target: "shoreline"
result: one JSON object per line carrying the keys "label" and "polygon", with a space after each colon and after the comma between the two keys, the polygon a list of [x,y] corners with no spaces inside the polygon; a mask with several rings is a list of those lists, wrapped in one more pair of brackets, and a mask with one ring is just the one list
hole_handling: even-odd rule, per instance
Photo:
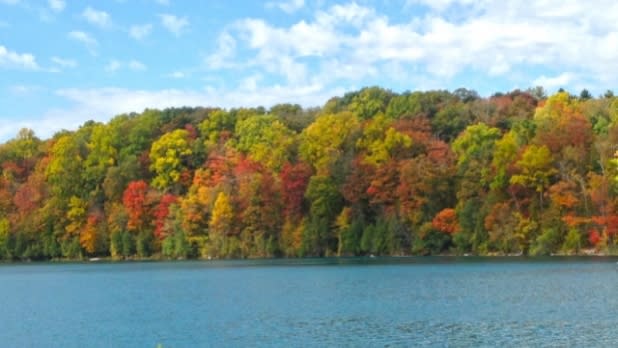
{"label": "shoreline", "polygon": [[0,265],[21,264],[67,264],[71,263],[86,264],[94,264],[103,263],[108,264],[119,263],[139,263],[194,262],[214,263],[223,262],[281,262],[300,263],[307,261],[361,261],[380,263],[385,261],[406,260],[439,260],[462,261],[466,260],[473,261],[527,260],[532,261],[549,260],[574,259],[587,260],[614,259],[618,260],[618,254],[594,253],[583,253],[574,255],[562,254],[557,254],[537,256],[510,254],[473,255],[469,254],[458,255],[452,254],[422,255],[416,255],[348,256],[308,257],[293,258],[285,257],[243,258],[202,258],[178,259],[153,257],[143,258],[129,258],[123,259],[108,257],[103,257],[68,259],[32,260],[4,260],[0,261]]}

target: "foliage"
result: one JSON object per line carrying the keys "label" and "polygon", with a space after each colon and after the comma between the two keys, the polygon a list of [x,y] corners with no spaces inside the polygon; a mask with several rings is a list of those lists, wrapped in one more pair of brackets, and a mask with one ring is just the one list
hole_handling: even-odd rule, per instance
{"label": "foliage", "polygon": [[88,121],[75,131],[63,131],[44,141],[30,130],[22,129],[16,137],[0,145],[0,260],[36,260],[98,256],[125,259],[140,257],[162,258],[393,255],[455,253],[548,255],[558,253],[613,252],[618,241],[618,99],[611,94],[597,98],[583,91],[578,97],[563,92],[547,97],[542,89],[518,90],[485,98],[470,90],[409,92],[399,94],[377,87],[369,87],[330,99],[323,107],[304,108],[296,104],[279,104],[269,108],[180,108],[119,115],[106,123]]}
{"label": "foliage", "polygon": [[337,114],[329,114],[320,116],[308,127],[301,134],[300,146],[299,147],[300,157],[307,163],[311,164],[319,174],[327,175],[332,172],[332,167],[335,163],[343,154],[346,147],[352,139],[358,125],[358,119],[354,114],[347,112]]}
{"label": "foliage", "polygon": [[255,161],[263,164],[272,170],[279,171],[284,163],[288,161],[290,156],[292,146],[295,140],[293,132],[273,116],[268,116],[256,115],[247,118],[237,123],[235,133],[238,139],[237,146],[238,150],[248,154]]}
{"label": "foliage", "polygon": [[160,189],[166,189],[179,182],[181,177],[181,173],[185,168],[184,159],[192,154],[190,144],[189,133],[184,129],[178,129],[164,135],[153,143],[150,152],[150,159],[152,163],[150,167],[156,175],[152,182],[153,186]]}

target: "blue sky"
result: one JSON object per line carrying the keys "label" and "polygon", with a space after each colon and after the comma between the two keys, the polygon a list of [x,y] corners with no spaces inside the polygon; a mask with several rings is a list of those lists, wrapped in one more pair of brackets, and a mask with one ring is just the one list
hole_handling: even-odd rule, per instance
{"label": "blue sky", "polygon": [[104,121],[119,113],[174,106],[268,106],[283,102],[299,103],[304,106],[322,105],[329,97],[368,85],[379,85],[397,92],[412,90],[471,88],[483,95],[540,85],[551,91],[562,87],[575,93],[586,87],[595,95],[616,87],[618,76],[618,4],[614,1],[596,1],[546,0],[529,2],[517,0],[389,0],[336,2],[323,0],[223,1],[139,0],[84,1],[70,0],[0,0],[0,141],[12,138],[22,126],[32,128],[40,137],[47,137],[61,129],[73,129],[89,119]]}

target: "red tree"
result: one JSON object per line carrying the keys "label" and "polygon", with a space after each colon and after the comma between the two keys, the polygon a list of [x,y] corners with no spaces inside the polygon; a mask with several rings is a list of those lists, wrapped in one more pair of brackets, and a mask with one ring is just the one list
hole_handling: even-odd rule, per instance
{"label": "red tree", "polygon": [[457,219],[456,211],[450,207],[439,212],[434,218],[432,222],[432,227],[442,232],[449,234],[453,234],[459,231],[459,225]]}
{"label": "red tree", "polygon": [[166,237],[164,229],[166,220],[170,212],[169,207],[173,204],[177,202],[177,196],[170,194],[165,194],[161,199],[159,203],[155,209],[153,213],[155,221],[155,236],[160,239],[164,239]]}
{"label": "red tree", "polygon": [[127,212],[129,218],[128,221],[127,226],[129,230],[139,230],[144,227],[144,218],[146,214],[146,197],[148,190],[148,184],[142,180],[137,181],[133,181],[129,183],[123,195],[123,204]]}
{"label": "red tree", "polygon": [[284,165],[280,174],[283,203],[284,205],[284,212],[287,217],[299,217],[302,213],[302,204],[307,186],[312,173],[311,167],[307,164],[302,162],[293,165],[288,162]]}

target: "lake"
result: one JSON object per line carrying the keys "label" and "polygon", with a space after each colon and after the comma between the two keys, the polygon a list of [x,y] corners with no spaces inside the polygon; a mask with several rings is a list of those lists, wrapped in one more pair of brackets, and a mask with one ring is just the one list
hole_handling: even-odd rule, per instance
{"label": "lake", "polygon": [[296,260],[220,261],[45,264],[0,264],[0,347],[154,347],[263,346],[544,346],[614,346],[618,340],[618,258],[491,258],[411,257],[407,258],[304,259]]}

